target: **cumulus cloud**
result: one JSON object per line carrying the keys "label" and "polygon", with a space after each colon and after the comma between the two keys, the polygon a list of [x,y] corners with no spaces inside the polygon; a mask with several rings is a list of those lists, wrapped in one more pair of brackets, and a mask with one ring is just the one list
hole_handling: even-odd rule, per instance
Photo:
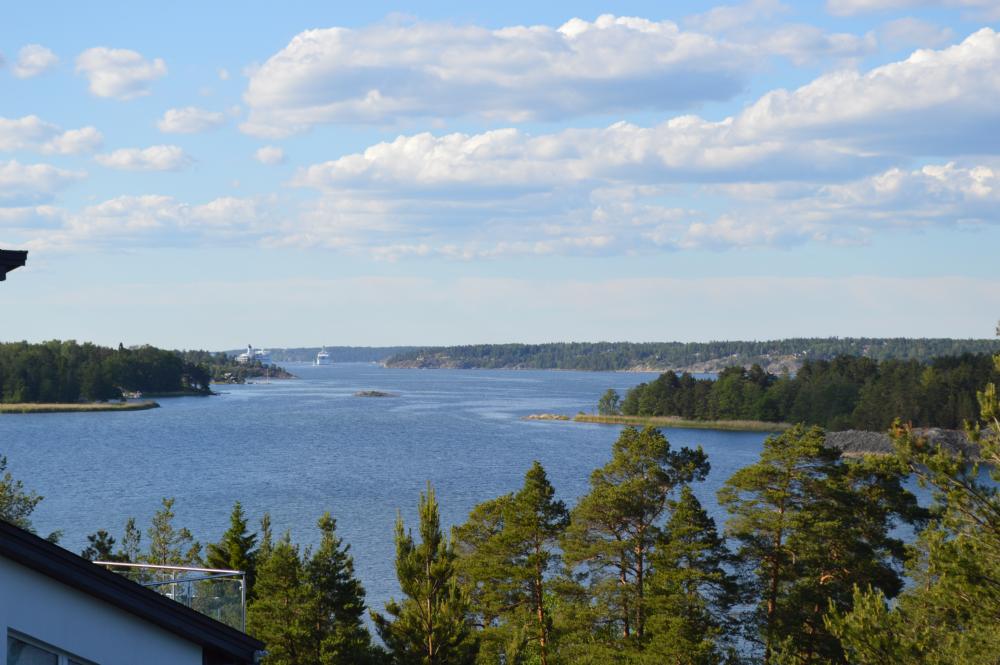
{"label": "cumulus cloud", "polygon": [[162,59],[148,60],[136,51],[125,49],[115,49],[104,47],[94,47],[84,51],[76,58],[76,72],[84,75],[88,80],[91,93],[99,97],[127,100],[150,94],[149,85],[154,81],[166,75],[167,67]]}
{"label": "cumulus cloud", "polygon": [[144,149],[136,148],[125,148],[116,150],[110,153],[96,155],[94,159],[100,164],[106,167],[120,170],[137,171],[174,171],[183,169],[190,164],[190,159],[179,146],[171,145],[155,145]]}
{"label": "cumulus cloud", "polygon": [[265,146],[258,149],[255,153],[255,159],[261,163],[267,165],[275,165],[284,163],[286,157],[283,149],[276,146]]}
{"label": "cumulus cloud", "polygon": [[334,28],[304,31],[252,73],[244,97],[251,111],[243,130],[259,136],[282,137],[330,122],[390,122],[406,116],[443,117],[466,115],[509,121],[564,118],[584,114],[617,112],[622,110],[687,108],[709,100],[727,99],[741,90],[746,79],[748,52],[704,34],[682,31],[674,22],[605,15],[592,22],[574,18],[556,29],[548,26],[517,26],[491,30],[482,27],[432,23],[382,24],[363,29]]}
{"label": "cumulus cloud", "polygon": [[19,50],[17,59],[12,66],[12,73],[19,78],[30,78],[43,73],[58,64],[59,60],[58,56],[48,48],[37,44],[29,44]]}
{"label": "cumulus cloud", "polygon": [[0,151],[7,152],[22,150],[31,150],[51,154],[76,154],[90,152],[100,147],[103,139],[102,135],[96,128],[89,126],[63,132],[58,125],[45,121],[34,115],[17,118],[0,117]]}
{"label": "cumulus cloud", "polygon": [[[992,165],[970,156],[964,166],[929,166],[911,173],[892,165],[936,155],[996,155],[1000,139],[991,128],[1000,124],[1000,109],[988,101],[1000,97],[1000,36],[986,28],[947,50],[917,52],[910,58],[865,72],[842,71],[824,75],[795,91],[770,91],[737,115],[716,122],[685,115],[648,128],[621,122],[604,128],[574,129],[534,136],[513,128],[470,134],[402,136],[355,153],[298,170],[291,184],[312,188],[341,207],[323,219],[341,219],[336,229],[317,223],[290,231],[287,240],[305,244],[350,243],[339,229],[377,217],[391,229],[375,252],[386,258],[439,255],[466,258],[507,253],[606,252],[634,251],[642,245],[672,248],[790,245],[805,242],[859,243],[884,227],[915,226],[919,221],[993,223],[992,199],[960,194],[959,182],[970,191],[994,191]],[[884,185],[895,177],[913,184],[891,199],[876,196],[875,181]],[[721,192],[741,201],[726,215],[705,213]],[[683,211],[662,202],[677,195],[699,201]],[[740,193],[753,191],[767,202],[756,204]],[[377,212],[361,208],[362,201],[378,200]],[[847,205],[846,199],[852,196],[871,205]],[[934,168],[944,168],[948,178],[936,178]],[[802,199],[798,207],[780,202]]]}
{"label": "cumulus cloud", "polygon": [[226,123],[226,115],[220,112],[213,112],[195,107],[189,106],[182,108],[176,108],[167,110],[157,124],[158,128],[165,133],[198,133],[220,127]]}
{"label": "cumulus cloud", "polygon": [[15,160],[0,163],[0,205],[18,206],[47,201],[53,198],[57,192],[86,177],[86,173],[61,169],[48,164],[22,164]]}

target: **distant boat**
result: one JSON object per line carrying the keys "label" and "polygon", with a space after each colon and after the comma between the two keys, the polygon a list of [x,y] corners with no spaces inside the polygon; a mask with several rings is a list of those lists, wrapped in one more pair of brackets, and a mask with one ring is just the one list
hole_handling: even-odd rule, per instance
{"label": "distant boat", "polygon": [[331,359],[329,354],[324,347],[321,351],[318,352],[316,357],[315,364],[318,365],[331,365],[332,363]]}

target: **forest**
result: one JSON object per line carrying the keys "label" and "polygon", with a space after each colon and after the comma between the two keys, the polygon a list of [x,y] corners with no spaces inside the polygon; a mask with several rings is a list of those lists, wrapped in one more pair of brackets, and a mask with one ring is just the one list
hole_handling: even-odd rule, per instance
{"label": "forest", "polygon": [[185,361],[177,353],[149,346],[109,348],[87,343],[54,340],[38,344],[22,343],[0,343],[0,401],[7,403],[41,402],[46,403],[73,403],[81,401],[102,401],[120,399],[124,392],[141,392],[145,394],[163,394],[182,393],[209,394],[210,373],[204,365]]}
{"label": "forest", "polygon": [[[720,526],[710,517],[691,488],[709,473],[710,461],[700,448],[674,448],[657,428],[623,428],[605,465],[591,471],[588,491],[571,506],[560,500],[538,461],[526,470],[522,487],[474,506],[466,521],[446,533],[441,524],[438,498],[430,483],[418,499],[418,525],[395,521],[395,567],[401,593],[382,607],[369,609],[347,544],[337,535],[335,519],[328,513],[318,517],[316,546],[303,547],[276,529],[265,512],[256,531],[238,502],[233,508],[228,531],[204,547],[174,521],[174,499],[165,499],[145,531],[130,518],[119,541],[106,530],[94,531],[81,555],[92,560],[131,561],[162,565],[202,565],[249,571],[248,631],[266,643],[265,665],[375,665],[638,664],[967,665],[996,662],[1000,639],[1000,401],[994,383],[976,394],[982,420],[969,430],[981,447],[982,466],[930,447],[907,425],[892,423],[893,455],[846,459],[826,444],[823,428],[801,424],[766,440],[756,461],[734,472],[716,494],[728,518]],[[0,458],[0,517],[26,529],[41,498],[13,479]],[[914,475],[930,491],[931,506],[920,506],[907,484]]]}
{"label": "forest", "polygon": [[927,362],[915,360],[882,360],[853,356],[838,356],[830,360],[807,360],[795,375],[776,376],[755,365],[748,370],[738,366],[724,369],[716,379],[696,378],[688,373],[665,372],[653,381],[640,384],[628,391],[619,404],[616,394],[603,397],[598,408],[602,413],[647,416],[674,416],[698,420],[753,420],[818,425],[831,430],[859,429],[884,432],[896,418],[923,427],[961,428],[965,422],[976,422],[980,416],[980,406],[974,395],[990,382],[997,383],[1000,377],[990,355],[983,354],[938,357]]}
{"label": "forest", "polygon": [[795,371],[804,361],[830,359],[840,355],[862,356],[876,360],[890,359],[927,361],[935,357],[960,355],[964,353],[995,353],[1000,350],[1000,341],[994,339],[834,338],[796,338],[774,341],[716,341],[704,343],[642,343],[620,342],[524,344],[488,344],[450,347],[426,347],[395,354],[384,361],[389,367],[449,368],[561,369],[568,370],[615,371],[639,369],[656,370],[695,368],[699,371],[716,371],[724,367],[738,365],[748,367],[755,363],[767,367],[772,365]]}

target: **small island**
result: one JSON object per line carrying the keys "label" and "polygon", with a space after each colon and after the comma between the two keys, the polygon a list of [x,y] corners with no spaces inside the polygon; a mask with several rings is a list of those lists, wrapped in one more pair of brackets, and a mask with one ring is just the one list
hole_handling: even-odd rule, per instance
{"label": "small island", "polygon": [[397,393],[387,392],[375,390],[368,390],[364,391],[354,392],[354,397],[365,397],[376,398],[393,397],[397,397],[400,395]]}

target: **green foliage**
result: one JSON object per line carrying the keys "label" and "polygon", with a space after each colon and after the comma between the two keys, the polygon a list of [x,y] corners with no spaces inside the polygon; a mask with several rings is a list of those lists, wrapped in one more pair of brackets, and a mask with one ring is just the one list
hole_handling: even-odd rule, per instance
{"label": "green foliage", "polygon": [[[994,383],[978,394],[983,420],[969,432],[980,445],[980,462],[964,459],[941,448],[932,448],[909,428],[898,425],[894,428],[894,441],[899,459],[935,494],[934,521],[920,535],[909,563],[909,573],[914,582],[890,609],[879,591],[858,584],[853,611],[832,611],[827,623],[831,631],[840,636],[852,661],[861,665],[880,663],[924,663],[958,665],[999,662],[1000,647],[1000,494],[1000,403]],[[1000,370],[1000,355],[995,360]]]}
{"label": "green foliage", "polygon": [[571,513],[570,524],[561,542],[565,560],[571,570],[578,571],[586,592],[575,592],[586,600],[585,606],[574,610],[578,617],[575,640],[580,641],[580,633],[593,633],[609,651],[641,648],[649,610],[646,592],[654,549],[662,534],[660,522],[672,493],[682,485],[705,478],[710,468],[701,448],[673,451],[660,430],[648,427],[642,430],[629,427],[624,429],[613,447],[611,461],[591,474],[589,493],[581,498]]}
{"label": "green foliage", "polygon": [[33,531],[30,516],[37,506],[44,498],[34,492],[25,491],[22,481],[14,479],[12,475],[7,469],[7,458],[0,455],[0,509],[0,519],[26,530]]}
{"label": "green foliage", "polygon": [[676,416],[695,420],[756,420],[774,422],[802,422],[836,430],[845,429],[886,430],[896,417],[919,426],[958,428],[965,422],[979,418],[979,408],[971,396],[988,382],[1000,380],[1000,376],[987,355],[937,358],[926,364],[913,360],[887,360],[879,362],[866,357],[839,356],[831,360],[806,361],[795,376],[773,376],[756,365],[747,370],[736,366],[720,372],[716,380],[695,378],[688,374],[665,373],[649,383],[643,383],[628,391],[621,405],[622,414],[645,416]]}
{"label": "green foliage", "polygon": [[115,350],[86,343],[81,345],[73,341],[51,341],[40,344],[29,344],[25,342],[0,344],[0,401],[7,403],[41,402],[71,403],[83,400],[102,401],[121,398],[123,391],[153,393],[194,392],[208,393],[209,375],[203,366],[186,362],[176,353],[145,346],[128,349],[121,347]]}
{"label": "green foliage", "polygon": [[258,559],[256,591],[248,611],[248,625],[251,633],[267,644],[267,665],[362,665],[379,662],[379,654],[362,622],[364,611],[364,589],[354,575],[353,561],[348,548],[336,534],[336,522],[327,512],[317,521],[322,540],[315,551],[307,549],[303,554],[287,535],[276,543],[271,543],[268,529],[262,542],[263,556]]}
{"label": "green foliage", "polygon": [[621,399],[619,393],[610,387],[602,396],[598,402],[598,415],[620,415],[620,403]]}
{"label": "green foliage", "polygon": [[171,565],[176,566],[199,565],[201,561],[201,545],[195,541],[190,531],[186,528],[177,529],[173,525],[174,514],[173,506],[175,502],[175,498],[162,498],[162,508],[154,514],[151,525],[147,531],[149,542],[148,551],[139,558],[143,562],[156,565]]}
{"label": "green foliage", "polygon": [[126,560],[114,551],[115,542],[115,538],[109,534],[106,530],[101,529],[87,536],[88,545],[85,549],[81,551],[80,556],[90,561],[121,561]]}
{"label": "green foliage", "polygon": [[420,543],[415,543],[411,533],[406,531],[401,517],[397,517],[395,538],[396,548],[396,572],[404,597],[402,601],[390,600],[386,605],[386,616],[372,611],[372,617],[379,635],[390,652],[393,662],[402,665],[462,665],[476,662],[477,641],[468,617],[469,611],[468,599],[458,584],[454,550],[441,533],[438,507],[433,490],[428,482],[427,493],[421,493],[419,505]]}
{"label": "green foliage", "polygon": [[211,568],[245,571],[247,575],[247,597],[252,597],[253,587],[255,580],[255,555],[254,548],[257,542],[257,534],[247,532],[247,520],[239,501],[234,504],[230,519],[230,527],[223,535],[219,543],[211,543],[207,545],[206,565]]}
{"label": "green foliage", "polygon": [[550,369],[610,371],[640,368],[683,368],[721,362],[733,365],[767,364],[773,361],[787,362],[791,371],[800,361],[831,360],[840,355],[864,356],[877,360],[927,361],[934,357],[959,355],[969,353],[993,353],[1000,350],[1000,342],[993,340],[878,338],[794,338],[774,341],[715,341],[704,343],[640,343],[620,342],[524,344],[490,344],[444,347],[426,347],[401,351],[385,360],[386,366],[424,367]]}
{"label": "green foliage", "polygon": [[456,565],[459,580],[469,597],[477,623],[482,627],[479,663],[505,662],[512,663],[536,658],[543,665],[549,662],[551,623],[546,601],[547,589],[546,578],[558,561],[557,540],[568,524],[568,512],[563,502],[555,500],[555,492],[541,464],[536,461],[526,474],[523,487],[515,494],[510,494],[477,505],[471,513],[468,521],[453,532],[458,557]]}
{"label": "green foliage", "polygon": [[892,460],[843,461],[838,451],[825,446],[825,435],[821,428],[797,426],[779,436],[766,439],[759,462],[736,472],[719,491],[719,501],[731,514],[726,526],[727,534],[739,543],[738,558],[747,572],[749,600],[756,606],[745,624],[751,629],[746,637],[760,646],[764,663],[813,663],[842,662],[844,657],[839,640],[824,626],[824,615],[831,606],[844,611],[852,606],[854,585],[870,586],[893,598],[902,588],[899,565],[904,555],[904,544],[891,534],[897,522],[918,522],[923,516],[912,495],[901,486],[902,468]]}
{"label": "green foliage", "polygon": [[733,629],[727,614],[737,599],[736,581],[728,571],[733,561],[715,525],[689,487],[683,485],[679,499],[669,502],[670,519],[660,535],[651,559],[652,567],[647,594],[647,642],[644,648],[646,662],[691,665],[710,665],[722,662],[733,647],[726,644]]}

